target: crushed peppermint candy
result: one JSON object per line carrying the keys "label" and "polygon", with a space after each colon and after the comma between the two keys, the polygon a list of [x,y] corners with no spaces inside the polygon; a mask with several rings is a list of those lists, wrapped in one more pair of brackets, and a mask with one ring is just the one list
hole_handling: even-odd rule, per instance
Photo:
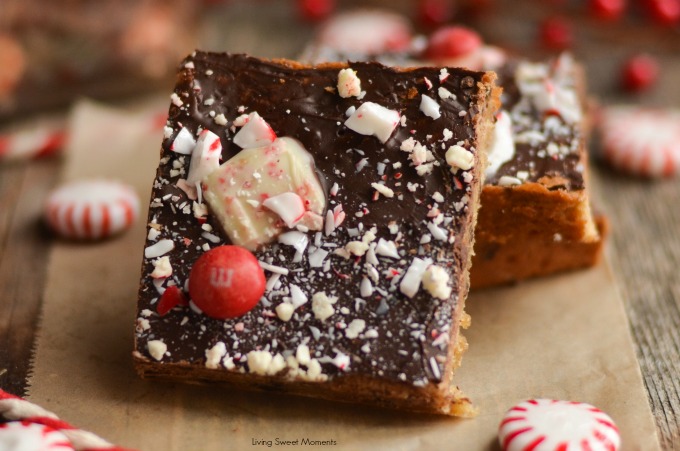
{"label": "crushed peppermint candy", "polygon": [[420,110],[427,116],[432,118],[436,120],[441,116],[439,104],[433,99],[426,95],[422,95],[421,99]]}
{"label": "crushed peppermint candy", "polygon": [[387,142],[400,120],[400,116],[398,111],[391,110],[373,102],[364,102],[345,122],[345,126],[358,133],[364,135],[371,135],[375,136],[383,143]]}

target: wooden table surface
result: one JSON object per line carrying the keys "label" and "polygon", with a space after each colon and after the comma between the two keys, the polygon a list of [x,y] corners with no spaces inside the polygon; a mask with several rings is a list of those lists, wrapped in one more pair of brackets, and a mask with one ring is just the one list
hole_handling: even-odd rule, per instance
{"label": "wooden table surface", "polygon": [[[596,207],[608,215],[612,225],[606,253],[625,304],[640,366],[664,449],[680,449],[680,232],[680,179],[650,181],[619,175],[594,162],[591,175]],[[47,160],[0,165],[0,388],[19,395],[25,394],[35,331],[39,318],[51,239],[39,219],[47,192],[58,182],[62,162],[58,157]],[[680,32],[651,26],[647,21],[634,18],[606,26],[582,17],[579,8],[571,7],[560,11],[576,22],[577,40],[575,52],[587,65],[591,93],[603,104],[642,102],[647,104],[680,107]],[[263,56],[295,56],[312,31],[301,26],[293,33],[280,26],[282,18],[290,17],[289,7],[278,3],[260,10],[255,21],[251,7],[237,3],[228,9],[213,11],[209,20],[213,25],[228,20],[232,27],[204,28],[202,39],[209,47],[249,52]],[[480,29],[489,41],[535,54],[534,34],[536,22],[550,12],[545,1],[498,1],[497,7],[485,15],[467,21]],[[645,96],[624,95],[617,88],[618,67],[626,56],[637,51],[648,51],[658,57],[663,69],[659,84]],[[409,10],[405,2],[395,1],[402,11]],[[592,152],[597,155],[597,146],[594,142]]]}

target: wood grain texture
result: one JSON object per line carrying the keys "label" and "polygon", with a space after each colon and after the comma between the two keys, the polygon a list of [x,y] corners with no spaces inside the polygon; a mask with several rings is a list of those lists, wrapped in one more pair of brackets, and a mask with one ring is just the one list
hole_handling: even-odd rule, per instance
{"label": "wood grain texture", "polygon": [[40,220],[44,199],[56,180],[59,166],[59,160],[52,160],[20,165],[0,167],[0,271],[0,374],[0,387],[14,394],[24,395],[26,387],[26,378],[30,369],[30,361],[36,326],[41,306],[50,239]]}
{"label": "wood grain texture", "polygon": [[607,251],[626,307],[643,376],[664,449],[680,449],[680,349],[680,236],[678,232],[680,221],[680,180],[653,181],[639,180],[613,173],[606,169],[595,169],[594,180],[601,204],[612,222],[612,231]]}

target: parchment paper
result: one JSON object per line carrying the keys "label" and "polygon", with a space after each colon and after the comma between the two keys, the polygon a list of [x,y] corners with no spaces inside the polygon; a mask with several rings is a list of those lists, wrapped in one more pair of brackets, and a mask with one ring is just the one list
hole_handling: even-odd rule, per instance
{"label": "parchment paper", "polygon": [[[479,417],[469,420],[421,416],[284,396],[239,392],[214,386],[192,386],[139,380],[132,369],[131,357],[137,287],[145,230],[143,218],[124,236],[99,244],[80,245],[61,243],[52,252],[29,399],[57,412],[65,420],[97,433],[118,444],[143,450],[241,450],[274,449],[392,450],[445,449],[470,450],[496,449],[497,426],[504,412],[515,403],[528,398],[543,397],[591,402],[611,415],[621,430],[625,450],[654,450],[660,448],[635,355],[623,306],[606,263],[591,270],[525,283],[519,286],[474,293],[467,302],[473,322],[466,334],[471,345],[455,380],[480,409]],[[64,179],[72,179],[95,175],[116,177],[133,184],[146,204],[157,164],[161,132],[150,132],[143,114],[126,114],[83,102],[73,112],[71,141]],[[302,439],[329,441],[327,445],[309,446],[302,444]],[[298,442],[277,446],[276,439]]]}

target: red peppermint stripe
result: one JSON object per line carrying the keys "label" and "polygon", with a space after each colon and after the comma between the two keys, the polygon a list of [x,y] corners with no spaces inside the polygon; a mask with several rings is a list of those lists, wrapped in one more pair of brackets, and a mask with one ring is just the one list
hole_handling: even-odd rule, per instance
{"label": "red peppermint stripe", "polygon": [[[39,424],[58,431],[64,434],[71,442],[65,445],[71,446],[77,451],[136,451],[132,449],[116,446],[111,444],[94,434],[77,428],[66,422],[61,420],[55,416],[53,417],[45,415],[55,415],[41,407],[12,394],[6,392],[0,389],[0,419],[4,419],[10,421],[19,421],[25,424]],[[16,418],[17,413],[21,414],[21,418]],[[12,416],[6,416],[9,412]]]}

